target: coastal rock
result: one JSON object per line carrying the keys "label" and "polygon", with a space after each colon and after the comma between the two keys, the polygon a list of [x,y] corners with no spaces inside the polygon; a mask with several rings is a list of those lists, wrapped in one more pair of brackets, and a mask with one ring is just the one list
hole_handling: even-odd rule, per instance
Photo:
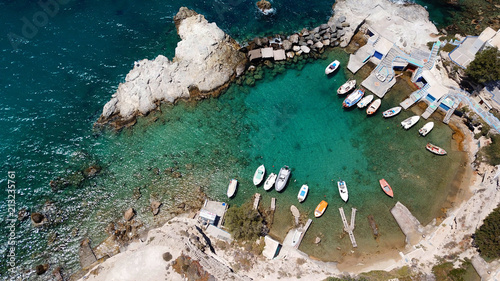
{"label": "coastal rock", "polygon": [[315,240],[316,241],[313,243],[318,244],[321,242],[321,238],[320,237],[316,237]]}
{"label": "coastal rock", "polygon": [[320,27],[321,30],[325,30],[329,28],[329,25],[325,23],[326,24],[321,24]]}
{"label": "coastal rock", "polygon": [[309,44],[310,46],[314,44],[313,40],[309,40],[306,42],[308,46]]}
{"label": "coastal rock", "polygon": [[310,52],[310,48],[306,46],[301,46],[300,48],[303,53],[308,54]]}
{"label": "coastal rock", "polygon": [[310,34],[308,30],[305,28],[303,28],[301,32],[302,36],[304,36],[304,37],[309,35]]}
{"label": "coastal rock", "polygon": [[256,3],[256,4],[259,10],[266,14],[267,13],[272,9],[272,6],[270,2],[266,0],[261,0]]}
{"label": "coastal rock", "polygon": [[293,43],[293,44],[297,44],[299,41],[299,36],[298,34],[294,34],[289,37],[289,41]]}
{"label": "coastal rock", "polygon": [[262,46],[262,42],[260,38],[259,37],[255,37],[253,41],[257,47],[261,47]]}
{"label": "coastal rock", "polygon": [[18,219],[19,221],[23,221],[27,219],[30,215],[29,216],[29,211],[25,208],[23,208],[19,210],[18,215]]}
{"label": "coastal rock", "polygon": [[124,217],[125,221],[130,221],[135,215],[135,210],[133,208],[129,208],[126,212],[125,210]]}
{"label": "coastal rock", "polygon": [[37,265],[35,269],[35,271],[37,275],[41,275],[45,273],[48,269],[49,268],[49,264],[45,264],[41,265]]}
{"label": "coastal rock", "polygon": [[289,58],[293,59],[295,55],[296,54],[292,51],[290,51],[286,53],[287,58]]}
{"label": "coastal rock", "polygon": [[323,47],[323,43],[319,42],[316,43],[312,46],[317,49],[322,49]]}
{"label": "coastal rock", "polygon": [[292,50],[295,52],[297,52],[302,49],[301,48],[300,46],[293,46]]}
{"label": "coastal rock", "polygon": [[42,214],[40,213],[36,213],[36,212],[31,214],[31,220],[35,227],[41,226],[48,221],[46,217]]}
{"label": "coastal rock", "polygon": [[164,102],[173,103],[179,99],[192,98],[196,99],[218,94],[227,87],[230,81],[236,77],[237,68],[241,74],[241,68],[246,66],[247,60],[245,54],[239,51],[241,47],[236,41],[226,34],[214,23],[210,23],[201,15],[182,7],[174,18],[178,33],[181,39],[177,46],[174,59],[170,60],[161,54],[153,60],[145,59],[134,63],[134,67],[127,75],[124,82],[119,85],[118,89],[109,102],[104,106],[102,114],[96,125],[109,124],[113,125],[118,129],[134,123],[136,116],[145,115],[157,108],[159,104]]}
{"label": "coastal rock", "polygon": [[151,202],[151,208],[153,215],[154,216],[155,216],[159,213],[159,209],[162,204],[161,202],[155,200]]}
{"label": "coastal rock", "polygon": [[356,32],[359,28],[361,24],[365,23],[377,31],[380,30],[388,36],[395,38],[402,38],[402,42],[412,42],[406,46],[396,40],[396,45],[405,51],[409,53],[413,47],[427,48],[426,43],[430,41],[436,41],[432,34],[438,34],[436,27],[429,20],[429,15],[427,10],[422,6],[415,4],[396,4],[391,1],[379,0],[337,0],[334,6],[334,15],[329,19],[328,24],[332,26],[342,27],[345,33],[342,37],[340,46],[343,47],[347,46]]}
{"label": "coastal rock", "polygon": [[292,47],[292,42],[291,42],[288,40],[284,40],[282,43],[283,48],[285,51],[289,51]]}
{"label": "coastal rock", "polygon": [[327,40],[323,40],[322,43],[324,46],[329,46],[330,45],[330,41],[328,38]]}

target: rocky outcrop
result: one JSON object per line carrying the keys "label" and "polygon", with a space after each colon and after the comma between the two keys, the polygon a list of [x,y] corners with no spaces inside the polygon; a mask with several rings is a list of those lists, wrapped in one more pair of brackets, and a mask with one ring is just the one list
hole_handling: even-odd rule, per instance
{"label": "rocky outcrop", "polygon": [[135,210],[133,208],[129,208],[126,212],[125,210],[124,217],[125,221],[130,221],[135,215]]}
{"label": "rocky outcrop", "polygon": [[334,5],[334,14],[327,23],[330,27],[336,27],[341,35],[340,40],[340,47],[346,47],[349,43],[351,39],[363,23],[367,23],[377,31],[385,29],[389,31],[398,38],[402,38],[396,44],[405,51],[409,51],[412,46],[424,46],[427,42],[435,40],[431,35],[438,33],[437,29],[429,20],[429,14],[425,8],[416,4],[396,4],[387,0],[337,0]]}
{"label": "rocky outcrop", "polygon": [[270,2],[266,0],[261,0],[256,3],[256,4],[258,8],[261,12],[265,14],[270,14],[268,13],[272,12],[272,7]]}
{"label": "rocky outcrop", "polygon": [[136,116],[145,115],[159,106],[163,102],[173,103],[177,100],[192,98],[197,99],[219,94],[226,87],[233,78],[242,74],[246,67],[246,55],[239,51],[240,47],[236,41],[226,34],[214,23],[209,23],[202,15],[183,7],[174,19],[181,40],[175,50],[175,56],[172,61],[162,55],[152,60],[145,59],[134,63],[134,67],[127,75],[124,83],[120,84],[116,92],[105,106],[97,124],[111,124],[118,129],[122,127],[134,124]]}

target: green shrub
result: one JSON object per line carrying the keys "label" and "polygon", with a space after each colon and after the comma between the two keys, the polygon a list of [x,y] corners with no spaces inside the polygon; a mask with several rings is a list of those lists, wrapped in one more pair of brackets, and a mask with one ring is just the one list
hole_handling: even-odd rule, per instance
{"label": "green shrub", "polygon": [[483,224],[480,228],[476,230],[474,237],[474,243],[478,248],[481,256],[492,259],[500,258],[500,207],[497,207],[494,211],[487,216]]}
{"label": "green shrub", "polygon": [[496,48],[487,48],[482,51],[477,53],[474,60],[470,63],[466,69],[467,75],[473,80],[478,83],[483,83],[500,80],[500,51]]}
{"label": "green shrub", "polygon": [[257,211],[253,209],[251,205],[247,203],[240,207],[234,206],[228,209],[226,216],[225,222],[225,226],[232,235],[234,239],[244,241],[253,241],[257,239],[263,230],[263,218]]}

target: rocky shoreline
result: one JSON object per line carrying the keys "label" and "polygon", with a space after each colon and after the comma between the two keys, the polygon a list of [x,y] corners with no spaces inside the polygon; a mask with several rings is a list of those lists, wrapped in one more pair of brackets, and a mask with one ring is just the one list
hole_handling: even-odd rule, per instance
{"label": "rocky shoreline", "polygon": [[245,54],[239,51],[241,47],[236,41],[226,34],[214,23],[209,23],[203,16],[182,6],[174,19],[181,40],[178,44],[175,51],[175,57],[171,60],[162,55],[152,60],[145,59],[134,63],[134,67],[127,75],[124,83],[121,83],[109,102],[104,106],[102,114],[96,123],[97,126],[107,124],[119,129],[135,124],[137,116],[143,116],[156,109],[163,102],[174,103],[179,99],[192,99],[217,95],[228,86],[233,79],[243,73],[248,63]]}

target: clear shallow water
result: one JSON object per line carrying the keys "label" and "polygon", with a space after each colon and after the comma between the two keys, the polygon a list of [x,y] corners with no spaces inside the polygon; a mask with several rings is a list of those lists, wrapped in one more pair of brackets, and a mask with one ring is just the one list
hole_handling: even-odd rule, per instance
{"label": "clear shallow water", "polygon": [[[178,37],[171,19],[182,4],[194,9],[241,41],[258,35],[292,31],[322,24],[331,13],[331,1],[302,2],[274,2],[278,13],[268,18],[257,12],[252,1],[187,1],[179,2],[149,1],[147,5],[118,0],[105,3],[95,1],[71,2],[60,7],[60,11],[27,42],[22,43],[15,52],[6,35],[11,32],[22,36],[22,16],[30,19],[41,8],[33,1],[0,1],[3,20],[0,24],[5,33],[0,42],[1,55],[0,133],[2,144],[0,151],[4,176],[0,180],[5,187],[7,170],[15,170],[18,178],[16,207],[49,213],[53,223],[49,228],[34,229],[28,221],[17,223],[17,240],[18,274],[41,263],[49,262],[52,266],[63,265],[69,274],[78,266],[77,252],[79,241],[87,235],[96,243],[105,237],[104,228],[108,222],[121,216],[124,209],[134,205],[139,211],[139,218],[152,226],[163,218],[152,220],[146,209],[150,198],[162,199],[168,207],[190,195],[184,191],[200,185],[213,197],[223,199],[228,178],[235,177],[241,178],[242,189],[233,203],[240,203],[253,194],[256,189],[248,189],[253,171],[262,161],[269,167],[287,164],[294,169],[292,178],[296,181],[280,197],[279,202],[295,202],[295,190],[305,181],[312,187],[311,196],[301,209],[310,211],[317,204],[314,199],[325,195],[332,198],[336,194],[331,182],[340,175],[349,182],[363,177],[364,187],[372,184],[361,175],[374,163],[369,161],[369,141],[363,137],[351,138],[350,134],[374,133],[357,126],[363,115],[356,111],[345,113],[339,109],[341,100],[330,94],[343,80],[340,73],[325,82],[321,74],[326,61],[306,67],[302,72],[291,71],[272,82],[260,81],[255,88],[232,87],[221,99],[204,101],[196,105],[182,105],[165,109],[154,124],[150,119],[142,119],[137,126],[118,135],[98,135],[91,129],[103,106],[130,69],[133,61],[162,54],[172,58]],[[97,163],[104,168],[99,177],[54,192],[49,185],[49,181]],[[172,166],[184,175],[180,180],[163,173],[156,175],[152,168],[163,170]],[[8,210],[3,200],[0,204],[1,221],[0,236],[4,238],[8,234],[4,217]],[[133,195],[136,187],[141,187],[142,198],[135,199]],[[2,239],[0,254],[6,256],[6,246]],[[2,258],[0,269],[2,277],[7,267]],[[449,131],[445,127],[441,134],[444,139],[449,138]],[[358,207],[364,202],[354,199],[349,203]],[[272,111],[265,111],[264,102],[272,104]],[[7,192],[2,187],[0,198],[6,198]],[[336,212],[336,206],[332,205],[328,212]]]}

